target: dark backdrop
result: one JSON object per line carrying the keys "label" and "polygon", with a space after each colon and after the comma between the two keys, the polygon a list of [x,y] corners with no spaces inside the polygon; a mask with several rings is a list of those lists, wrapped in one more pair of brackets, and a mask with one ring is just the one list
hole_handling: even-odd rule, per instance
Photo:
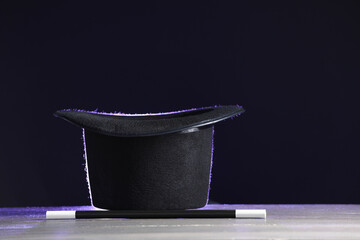
{"label": "dark backdrop", "polygon": [[133,113],[163,112],[198,107],[233,104],[242,105],[247,111],[241,117],[215,125],[215,147],[210,199],[223,203],[360,203],[360,147],[359,77],[360,9],[357,1],[190,1],[127,1],[99,2],[79,1],[0,1],[0,88],[1,124],[0,153],[0,206],[65,205],[90,204],[85,178],[81,129],[53,117],[55,110],[67,108]]}

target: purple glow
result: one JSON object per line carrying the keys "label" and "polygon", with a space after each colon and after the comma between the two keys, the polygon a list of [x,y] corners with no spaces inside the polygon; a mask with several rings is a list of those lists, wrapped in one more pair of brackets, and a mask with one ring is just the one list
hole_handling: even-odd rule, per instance
{"label": "purple glow", "polygon": [[211,155],[210,166],[209,181],[207,197],[206,204],[205,206],[207,206],[209,201],[209,197],[211,185],[212,170],[213,164],[213,160],[214,144],[214,126],[212,126],[212,142]]}
{"label": "purple glow", "polygon": [[92,206],[55,206],[51,207],[24,207],[16,208],[12,207],[4,208],[0,208],[0,219],[9,216],[13,216],[11,217],[18,216],[20,217],[25,216],[33,216],[38,215],[42,213],[44,213],[44,217],[46,211],[52,211],[73,210],[92,210],[97,209]]}
{"label": "purple glow", "polygon": [[185,112],[197,110],[208,109],[212,107],[208,107],[206,108],[195,108],[184,110],[175,111],[169,112],[151,113],[144,113],[140,114],[136,113],[132,114],[119,112],[107,113],[109,112],[100,112],[96,110],[92,111],[88,111],[76,109],[64,109],[61,111],[73,111],[98,114],[104,115],[121,116],[131,116],[129,117],[135,116],[133,117],[140,116],[152,116],[167,115]]}
{"label": "purple glow", "polygon": [[83,136],[82,134],[84,148],[84,152],[83,156],[85,160],[85,169],[84,169],[86,173],[86,179],[88,186],[89,195],[91,204],[93,207],[93,200],[91,192],[91,188],[89,175],[88,166],[87,156],[86,145],[85,134],[85,130],[83,127],[82,131],[83,129]]}
{"label": "purple glow", "polygon": [[[132,117],[143,116],[151,116],[168,115],[186,112],[200,110],[204,110],[219,107],[223,106],[221,105],[215,105],[212,107],[194,108],[183,110],[173,111],[169,112],[149,113],[144,113],[140,114],[136,113],[128,114],[130,113],[115,112],[111,113],[99,111],[97,109],[92,111],[88,111],[76,109],[64,109],[61,111],[74,111],[87,113],[91,113],[104,115],[121,116],[128,116]],[[240,105],[236,104],[238,105],[233,105],[240,107]],[[238,116],[236,115],[237,116],[232,116],[234,117]]]}
{"label": "purple glow", "polygon": [[25,230],[31,229],[38,226],[40,224],[45,220],[45,215],[46,211],[84,210],[97,210],[92,206],[63,206],[59,207],[30,207],[12,208],[14,207],[6,208],[0,208],[0,223],[0,239],[1,237],[1,233],[6,233],[11,235],[15,234],[21,234]]}

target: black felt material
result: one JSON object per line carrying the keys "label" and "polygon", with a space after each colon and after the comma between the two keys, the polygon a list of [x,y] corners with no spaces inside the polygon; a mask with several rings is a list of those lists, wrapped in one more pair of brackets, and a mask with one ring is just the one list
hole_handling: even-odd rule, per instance
{"label": "black felt material", "polygon": [[188,133],[178,133],[148,137],[136,137],[130,138],[101,135],[90,131],[85,131],[88,167],[93,203],[96,207],[108,209],[150,210],[159,209],[180,209],[199,208],[206,205],[208,195],[212,148],[212,127],[205,127],[199,131]]}
{"label": "black felt material", "polygon": [[73,123],[84,129],[88,174],[93,205],[100,208],[119,210],[174,210],[198,208],[205,206],[207,202],[209,191],[209,183],[212,161],[212,152],[213,124],[222,120],[238,115],[244,111],[240,106],[222,106],[155,115],[144,115],[140,116],[128,115],[118,115],[71,110],[58,111],[55,115]]}
{"label": "black felt material", "polygon": [[88,112],[81,110],[67,110],[57,111],[55,115],[83,128],[106,135],[117,136],[149,136],[177,132],[193,127],[199,127],[212,124],[240,114],[244,111],[242,107],[234,105],[236,106],[231,106],[211,107],[199,109],[181,111],[174,113],[165,113],[156,115],[152,114],[139,116],[120,114],[110,114],[94,112]]}

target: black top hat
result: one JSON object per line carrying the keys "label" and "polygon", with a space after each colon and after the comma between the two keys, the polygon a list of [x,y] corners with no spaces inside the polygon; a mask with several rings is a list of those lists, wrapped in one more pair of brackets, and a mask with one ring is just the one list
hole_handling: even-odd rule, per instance
{"label": "black top hat", "polygon": [[113,114],[78,110],[64,110],[55,112],[55,116],[62,118],[83,128],[85,152],[90,190],[93,206],[108,209],[145,210],[174,209],[186,209],[203,207],[207,204],[212,158],[212,148],[213,124],[218,122],[241,114],[244,110],[239,106],[220,106],[156,114],[127,114],[117,113]]}

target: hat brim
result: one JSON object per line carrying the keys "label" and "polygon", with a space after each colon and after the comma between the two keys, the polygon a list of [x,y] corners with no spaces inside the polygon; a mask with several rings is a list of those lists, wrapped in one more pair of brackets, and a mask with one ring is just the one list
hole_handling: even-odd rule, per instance
{"label": "hat brim", "polygon": [[80,110],[63,110],[57,111],[54,115],[70,122],[82,128],[106,135],[125,137],[131,137],[152,136],[172,133],[184,131],[188,129],[202,127],[216,123],[232,117],[237,116],[244,112],[244,110],[241,106],[234,105],[230,106],[225,106],[209,107],[197,109],[192,109],[175,112],[148,114],[134,114],[112,113],[105,113]]}

